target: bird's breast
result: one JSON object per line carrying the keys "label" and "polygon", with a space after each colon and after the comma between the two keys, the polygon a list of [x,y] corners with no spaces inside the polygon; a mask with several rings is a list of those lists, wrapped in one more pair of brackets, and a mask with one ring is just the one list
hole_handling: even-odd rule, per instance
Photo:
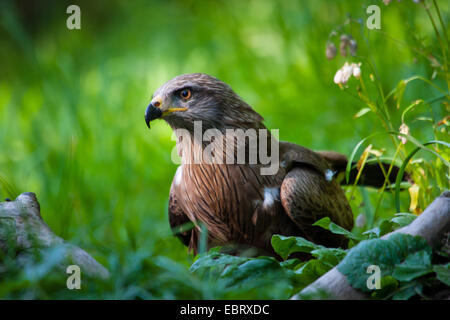
{"label": "bird's breast", "polygon": [[283,177],[283,172],[270,176],[263,176],[259,174],[259,167],[247,165],[205,164],[184,164],[178,168],[174,180],[175,188],[184,198],[183,209],[192,221],[200,221],[205,223],[211,235],[220,242],[267,242],[267,237],[274,233],[283,219],[282,208],[280,200],[280,188]]}

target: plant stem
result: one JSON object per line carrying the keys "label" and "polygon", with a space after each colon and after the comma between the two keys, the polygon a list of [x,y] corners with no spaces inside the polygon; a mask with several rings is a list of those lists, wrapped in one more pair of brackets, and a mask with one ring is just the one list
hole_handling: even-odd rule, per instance
{"label": "plant stem", "polygon": [[[437,39],[441,48],[441,50],[443,54],[443,58],[444,62],[443,64],[446,82],[447,82],[448,89],[450,92],[450,76],[448,70],[447,54],[447,50],[443,43],[438,29],[431,13],[428,6],[423,3],[422,4],[429,17],[433,27],[436,34]],[[436,10],[438,11],[438,15],[440,19],[441,19],[440,15],[438,8],[435,2],[434,2]],[[444,36],[447,32],[445,31],[444,31]],[[443,25],[442,20],[441,21],[442,26]],[[448,39],[446,41],[448,44]],[[444,29],[445,30],[445,26],[444,25]]]}
{"label": "plant stem", "polygon": [[378,200],[376,208],[374,214],[374,220],[375,220],[381,204],[381,201],[383,197],[385,188],[386,188],[388,183],[389,183],[389,177],[393,167],[396,159],[401,148],[402,144],[398,144],[396,151],[394,155],[393,160],[391,163],[386,176],[385,179],[384,183],[381,190],[380,189],[381,194]]}
{"label": "plant stem", "polygon": [[448,49],[450,52],[450,42],[447,33],[446,27],[444,23],[438,6],[435,0],[433,0],[433,3],[439,19],[443,32],[444,38],[447,44]]}

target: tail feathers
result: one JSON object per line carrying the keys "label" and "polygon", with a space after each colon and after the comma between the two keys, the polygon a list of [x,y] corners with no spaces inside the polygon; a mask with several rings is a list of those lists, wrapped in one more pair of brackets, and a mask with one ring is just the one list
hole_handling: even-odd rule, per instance
{"label": "tail feathers", "polygon": [[[391,164],[387,163],[366,163],[356,185],[364,186],[368,186],[377,188],[381,188],[385,181],[387,173]],[[329,163],[338,176],[340,173],[342,177],[345,174],[348,161],[345,155],[331,151],[319,151],[318,153],[324,157]],[[354,166],[357,164],[353,161],[348,182],[345,178],[341,179],[341,184],[346,185],[353,185],[358,174],[358,169]],[[399,171],[399,167],[393,166],[388,178],[389,183],[395,183]],[[412,181],[409,175],[405,171],[402,181],[406,181],[410,182]]]}

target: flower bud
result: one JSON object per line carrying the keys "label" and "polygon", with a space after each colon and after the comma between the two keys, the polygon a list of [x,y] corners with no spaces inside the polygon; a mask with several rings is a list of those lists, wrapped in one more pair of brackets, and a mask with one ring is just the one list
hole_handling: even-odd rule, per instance
{"label": "flower bud", "polygon": [[349,44],[349,38],[346,34],[342,34],[340,38],[340,54],[343,56],[347,56],[347,48]]}
{"label": "flower bud", "polygon": [[342,82],[342,71],[340,68],[336,73],[334,77],[334,83],[339,84],[343,83]]}
{"label": "flower bud", "polygon": [[362,64],[358,63],[360,64],[353,64],[353,76],[358,79],[361,75],[361,71],[360,66]]}
{"label": "flower bud", "polygon": [[326,58],[330,60],[334,58],[336,56],[337,50],[337,49],[334,43],[329,41],[326,47]]}
{"label": "flower bud", "polygon": [[357,55],[356,54],[357,47],[357,43],[356,40],[352,39],[349,42],[350,54],[353,56]]}
{"label": "flower bud", "polygon": [[[399,132],[406,135],[409,135],[409,127],[404,123],[402,123],[399,129]],[[402,144],[406,144],[407,140],[408,139],[403,136],[401,136],[399,135],[398,137],[401,141]]]}

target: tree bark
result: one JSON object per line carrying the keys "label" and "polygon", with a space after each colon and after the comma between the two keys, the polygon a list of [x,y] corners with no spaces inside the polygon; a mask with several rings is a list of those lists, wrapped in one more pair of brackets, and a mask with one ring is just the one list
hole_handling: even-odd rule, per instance
{"label": "tree bark", "polygon": [[[425,238],[428,243],[433,249],[448,244],[442,242],[443,237],[450,232],[450,191],[445,191],[428,206],[422,214],[415,219],[412,223],[407,226],[403,227],[381,237],[381,239],[386,239],[394,234],[399,233],[408,234]],[[354,288],[350,285],[345,276],[338,271],[337,267],[335,267],[305,288],[298,294],[294,295],[291,299],[296,300],[305,295],[310,295],[321,292],[322,296],[326,296],[330,299],[347,300],[356,300],[369,299],[369,295]]]}
{"label": "tree bark", "polygon": [[20,195],[13,201],[0,202],[0,248],[5,252],[13,246],[15,251],[19,253],[17,257],[17,263],[24,264],[30,260],[33,250],[42,250],[49,247],[58,246],[63,248],[64,256],[58,267],[66,270],[67,266],[71,264],[79,266],[82,273],[91,277],[105,279],[109,277],[109,272],[99,263],[86,252],[80,248],[64,241],[63,239],[55,235],[43,220],[40,214],[40,206],[34,193],[27,192]]}

